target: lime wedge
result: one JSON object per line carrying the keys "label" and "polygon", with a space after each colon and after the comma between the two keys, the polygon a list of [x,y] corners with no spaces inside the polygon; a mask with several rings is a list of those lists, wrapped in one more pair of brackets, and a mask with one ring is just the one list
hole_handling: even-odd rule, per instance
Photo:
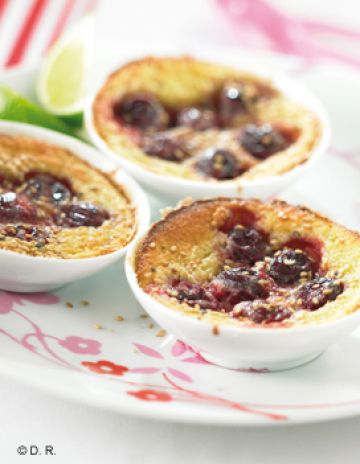
{"label": "lime wedge", "polygon": [[0,85],[0,119],[27,123],[47,128],[70,135],[74,135],[73,129],[60,119],[52,114],[51,114],[15,92],[6,86]]}
{"label": "lime wedge", "polygon": [[70,123],[78,124],[81,123],[81,115],[89,88],[89,81],[90,69],[92,62],[92,56],[94,32],[94,18],[93,14],[89,14],[61,37],[50,50],[41,67],[37,84],[37,94],[40,104],[48,111],[64,118]]}

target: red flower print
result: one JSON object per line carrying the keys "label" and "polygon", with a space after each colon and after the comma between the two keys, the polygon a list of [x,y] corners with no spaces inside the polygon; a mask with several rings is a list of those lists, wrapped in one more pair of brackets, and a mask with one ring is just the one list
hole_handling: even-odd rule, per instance
{"label": "red flower print", "polygon": [[127,392],[128,394],[144,401],[154,401],[167,402],[172,401],[172,396],[169,394],[165,392],[157,391],[156,390],[144,389],[145,390],[141,390],[134,392]]}
{"label": "red flower print", "polygon": [[101,374],[107,374],[119,376],[122,376],[128,369],[127,367],[120,365],[118,365],[109,361],[104,360],[100,360],[96,362],[82,362],[81,364],[86,367],[90,370],[96,373]]}

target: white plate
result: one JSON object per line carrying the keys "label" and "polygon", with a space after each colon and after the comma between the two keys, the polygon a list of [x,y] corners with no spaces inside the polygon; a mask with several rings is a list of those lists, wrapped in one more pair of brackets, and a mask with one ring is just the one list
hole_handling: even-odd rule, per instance
{"label": "white plate", "polygon": [[[0,372],[68,398],[115,411],[167,420],[209,424],[264,425],[320,421],[360,414],[360,330],[328,350],[312,363],[296,369],[273,373],[252,373],[227,370],[204,363],[194,352],[169,336],[157,337],[158,327],[150,328],[151,320],[139,317],[143,314],[126,285],[122,262],[96,276],[68,286],[51,295],[27,295],[0,293]],[[282,197],[293,202],[305,203],[354,228],[360,229],[360,145],[358,138],[360,83],[357,73],[341,68],[326,66],[307,69],[300,77],[323,100],[329,111],[334,130],[333,148],[311,172]],[[31,96],[34,70],[21,69],[0,74],[0,80]],[[273,61],[277,68],[290,69],[296,62],[274,56]],[[158,217],[158,209],[166,205],[152,198],[154,217]],[[123,322],[114,319],[119,315],[124,316]],[[80,305],[83,300],[91,302],[88,306]],[[95,324],[101,325],[104,329],[96,330]],[[105,373],[93,371],[102,367]],[[75,307],[70,310],[68,303],[72,303]],[[236,64],[236,53],[231,56]]]}

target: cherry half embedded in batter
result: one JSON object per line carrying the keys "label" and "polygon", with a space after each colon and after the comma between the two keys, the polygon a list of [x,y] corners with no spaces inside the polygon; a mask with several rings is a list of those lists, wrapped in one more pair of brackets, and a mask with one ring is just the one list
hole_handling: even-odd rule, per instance
{"label": "cherry half embedded in batter", "polygon": [[176,122],[178,126],[186,126],[198,131],[202,131],[216,126],[217,120],[216,113],[212,110],[207,108],[203,108],[199,106],[190,106],[182,109],[177,115]]}
{"label": "cherry half embedded in batter", "polygon": [[259,125],[247,124],[240,136],[240,143],[243,148],[257,158],[262,160],[274,154],[287,148],[290,144],[289,140],[287,140],[279,130],[269,124]]}
{"label": "cherry half embedded in batter", "polygon": [[152,137],[147,137],[144,141],[142,145],[143,150],[150,156],[156,157],[164,160],[176,162],[180,162],[189,157],[189,153],[175,140],[163,134],[157,134]]}
{"label": "cherry half embedded in batter", "polygon": [[23,194],[17,194],[14,192],[7,192],[0,195],[0,222],[5,223],[14,223],[19,222],[32,223],[36,222],[37,218],[36,212],[37,213],[35,205]]}
{"label": "cherry half embedded in batter", "polygon": [[147,129],[159,130],[166,128],[169,121],[169,115],[158,99],[153,95],[143,92],[139,92],[126,95],[119,101],[116,102],[113,106],[113,116],[123,124],[136,127],[142,130],[149,130]]}
{"label": "cherry half embedded in batter", "polygon": [[247,319],[256,324],[261,324],[278,323],[283,321],[291,317],[292,313],[288,308],[280,306],[275,306],[275,307],[267,305],[264,301],[258,300],[260,301],[246,302],[242,302],[235,306],[232,312],[232,316],[236,318],[243,318]]}
{"label": "cherry half embedded in batter", "polygon": [[106,210],[89,203],[81,203],[77,204],[69,204],[61,206],[61,212],[56,219],[57,224],[64,227],[74,227],[87,226],[98,227],[102,225],[104,221],[110,218],[109,214]]}
{"label": "cherry half embedded in batter", "polygon": [[218,149],[214,148],[206,151],[198,160],[195,165],[198,171],[209,177],[211,177],[220,180],[232,179],[240,175],[243,171],[241,168],[240,163],[230,150]]}
{"label": "cherry half embedded in batter", "polygon": [[239,82],[227,82],[223,87],[220,92],[218,100],[218,115],[220,124],[224,127],[231,126],[236,120],[236,118],[246,113],[247,111],[247,100],[245,88],[243,84]]}
{"label": "cherry half embedded in batter", "polygon": [[221,311],[230,312],[236,304],[241,301],[267,298],[269,291],[267,282],[262,280],[257,272],[246,268],[239,267],[232,269],[223,271],[211,281],[203,284],[193,283],[181,280],[175,280],[169,285],[169,296],[175,296],[179,301],[184,302],[191,306],[198,306],[202,309],[209,309],[215,311]]}
{"label": "cherry half embedded in batter", "polygon": [[325,305],[329,301],[335,300],[344,290],[344,286],[342,282],[328,277],[319,277],[303,285],[298,289],[296,294],[298,299],[300,299],[302,308],[313,311]]}
{"label": "cherry half embedded in batter", "polygon": [[26,177],[26,181],[22,191],[25,195],[34,200],[42,200],[40,199],[48,200],[53,203],[62,203],[70,200],[73,195],[72,190],[68,181],[63,179],[59,179],[49,174],[43,173],[29,173]]}
{"label": "cherry half embedded in batter", "polygon": [[229,234],[226,247],[226,251],[228,258],[234,261],[240,261],[249,264],[253,264],[257,261],[262,260],[265,256],[268,249],[268,244],[263,235],[254,228],[249,228],[238,225],[236,225]]}
{"label": "cherry half embedded in batter", "polygon": [[184,302],[191,306],[198,306],[202,309],[218,310],[218,302],[212,293],[208,290],[207,286],[201,286],[200,284],[192,283],[185,281],[181,280],[179,281],[173,281],[171,287],[171,291],[174,289],[176,292],[176,297],[179,301]]}
{"label": "cherry half embedded in batter", "polygon": [[323,243],[320,239],[313,237],[295,237],[288,240],[280,246],[281,248],[285,248],[300,249],[310,257],[312,261],[313,265],[313,271],[316,272],[319,270],[321,263],[322,259],[322,255]]}
{"label": "cherry half embedded in batter", "polygon": [[278,285],[286,285],[296,283],[302,278],[311,278],[313,269],[313,262],[305,252],[301,250],[284,249],[276,252],[270,263],[269,274],[275,281]]}
{"label": "cherry half embedded in batter", "polygon": [[209,287],[211,291],[221,304],[225,304],[232,307],[241,301],[258,299],[267,297],[269,292],[268,284],[261,279],[257,271],[252,270],[245,267],[238,267],[231,269],[222,271],[212,282]]}

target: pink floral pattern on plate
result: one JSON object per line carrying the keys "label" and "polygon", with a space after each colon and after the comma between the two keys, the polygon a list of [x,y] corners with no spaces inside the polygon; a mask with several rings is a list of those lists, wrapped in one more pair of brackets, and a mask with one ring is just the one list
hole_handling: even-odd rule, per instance
{"label": "pink floral pattern on plate", "polygon": [[[280,410],[325,408],[358,403],[360,399],[331,404],[271,404],[240,402],[201,391],[197,388],[188,388],[185,384],[196,384],[195,380],[185,370],[171,366],[172,360],[185,365],[194,363],[212,368],[204,359],[189,346],[180,341],[174,341],[168,353],[142,343],[134,342],[133,345],[140,354],[153,361],[154,365],[127,366],[120,362],[105,359],[89,360],[84,360],[79,363],[66,358],[66,353],[82,356],[96,356],[102,353],[103,347],[100,341],[76,335],[71,335],[61,338],[43,331],[40,326],[17,308],[26,302],[45,307],[60,303],[59,297],[51,294],[43,294],[31,295],[0,292],[0,315],[6,317],[11,313],[27,324],[29,330],[18,337],[1,327],[0,333],[19,345],[33,354],[62,367],[83,373],[105,376],[109,381],[118,382],[122,385],[122,392],[136,401],[165,403],[174,402],[182,402],[203,404],[235,410],[242,413],[260,416],[267,420],[280,421],[288,420],[289,416],[282,413],[273,411]],[[150,382],[143,379],[144,375],[152,375],[156,378]],[[142,374],[141,378],[136,379],[136,374]]]}
{"label": "pink floral pattern on plate", "polygon": [[76,370],[80,370],[79,366],[74,366],[61,356],[57,351],[51,342],[55,342],[59,346],[72,353],[94,355],[101,353],[101,343],[95,340],[85,338],[71,335],[62,339],[51,334],[44,332],[37,323],[31,320],[29,316],[25,314],[15,307],[19,305],[25,305],[26,302],[44,306],[54,305],[60,302],[60,298],[53,294],[48,293],[20,294],[0,291],[0,315],[6,316],[12,313],[28,325],[29,330],[19,338],[14,335],[7,330],[0,327],[0,334],[2,334],[27,350],[46,360],[61,366]]}
{"label": "pink floral pattern on plate", "polygon": [[[68,352],[79,355],[99,355],[102,350],[102,345],[99,341],[75,335],[71,335],[61,338],[43,331],[30,317],[17,309],[16,305],[23,305],[25,301],[45,306],[58,304],[60,300],[56,295],[48,294],[18,294],[6,292],[0,292],[0,315],[7,315],[12,313],[28,324],[29,331],[18,338],[5,329],[1,328],[0,333],[4,335],[30,352],[48,361],[69,369],[82,372],[90,372],[97,375],[105,375],[113,381],[118,381],[127,386],[135,389],[124,391],[127,395],[137,400],[152,402],[168,402],[172,401],[185,402],[199,402],[238,410],[246,413],[258,415],[274,420],[285,420],[288,416],[260,410],[262,408],[254,408],[226,399],[181,386],[175,380],[187,383],[194,383],[193,378],[184,371],[168,365],[168,361],[163,353],[152,347],[135,342],[134,346],[142,355],[162,363],[152,366],[142,366],[130,368],[120,363],[104,359],[92,361],[85,360],[78,364],[66,359],[55,347],[59,347]],[[181,341],[175,341],[170,351],[170,356],[175,359],[179,359],[181,363],[192,363],[207,364],[201,356]],[[141,381],[132,380],[133,374],[159,374],[163,382],[156,380],[156,384],[151,384]]]}
{"label": "pink floral pattern on plate", "polygon": [[59,345],[74,353],[81,354],[88,354],[95,355],[100,354],[101,350],[101,343],[95,340],[82,338],[77,336],[69,336],[64,339],[59,341]]}
{"label": "pink floral pattern on plate", "polygon": [[[178,340],[173,345],[171,349],[171,355],[176,358],[182,357],[184,355],[188,355],[179,360],[183,363],[190,363],[209,364],[203,358],[190,347],[183,342]],[[169,366],[155,366],[151,367],[147,366],[136,367],[129,370],[130,373],[143,374],[153,374],[167,371],[172,376],[180,380],[187,382],[193,382],[193,379],[186,372]],[[148,357],[157,359],[164,360],[164,356],[158,351],[146,345],[138,343],[134,343],[134,345],[139,352]]]}

